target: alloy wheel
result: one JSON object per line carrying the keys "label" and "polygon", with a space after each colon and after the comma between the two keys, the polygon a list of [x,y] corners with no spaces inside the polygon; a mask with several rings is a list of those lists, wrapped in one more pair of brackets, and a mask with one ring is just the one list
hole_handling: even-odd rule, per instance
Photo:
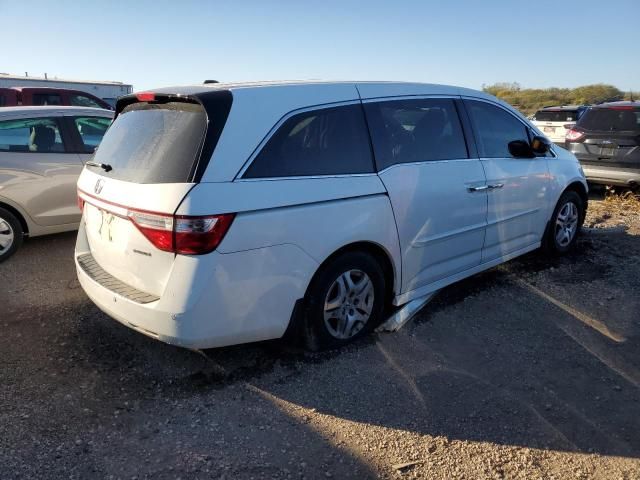
{"label": "alloy wheel", "polygon": [[7,252],[10,249],[14,242],[14,233],[13,229],[9,223],[4,219],[0,217],[0,256]]}
{"label": "alloy wheel", "polygon": [[571,243],[576,235],[578,227],[579,215],[578,208],[574,202],[566,202],[558,212],[555,224],[555,239],[557,244],[561,247],[565,247]]}
{"label": "alloy wheel", "polygon": [[324,321],[327,331],[334,337],[338,339],[348,339],[353,337],[362,330],[369,320],[373,309],[374,301],[374,290],[372,281],[366,273],[357,269],[352,269],[340,275],[333,283],[329,289],[325,299],[324,308]]}

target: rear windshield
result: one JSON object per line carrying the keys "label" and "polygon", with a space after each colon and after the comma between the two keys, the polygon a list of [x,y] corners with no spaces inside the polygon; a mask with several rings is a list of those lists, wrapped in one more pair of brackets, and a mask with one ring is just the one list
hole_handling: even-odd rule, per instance
{"label": "rear windshield", "polygon": [[155,104],[141,102],[127,106],[118,116],[105,135],[93,159],[95,163],[109,164],[112,168],[108,173],[98,167],[90,167],[102,175],[120,180],[138,183],[181,183],[188,182],[202,144],[207,126],[207,116],[202,106],[194,103],[174,102]]}
{"label": "rear windshield", "polygon": [[578,122],[578,126],[588,130],[605,131],[640,131],[640,110],[626,109],[596,108],[592,108],[587,111]]}
{"label": "rear windshield", "polygon": [[575,110],[568,110],[556,111],[545,110],[536,112],[535,117],[535,121],[554,122],[575,122],[578,117],[578,112]]}

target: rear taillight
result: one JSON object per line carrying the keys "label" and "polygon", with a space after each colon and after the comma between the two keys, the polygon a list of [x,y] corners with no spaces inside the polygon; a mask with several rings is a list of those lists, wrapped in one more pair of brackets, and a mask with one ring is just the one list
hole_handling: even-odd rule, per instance
{"label": "rear taillight", "polygon": [[195,255],[208,253],[216,249],[227,232],[234,218],[234,214],[229,214],[210,216],[174,216],[134,210],[129,210],[127,216],[147,239],[158,249],[175,253]]}
{"label": "rear taillight", "polygon": [[229,228],[234,218],[233,214],[202,217],[190,217],[180,216],[176,217],[175,226],[175,247],[176,253],[187,254],[199,254],[211,252],[219,245]]}
{"label": "rear taillight", "polygon": [[84,207],[84,201],[78,194],[77,199],[77,204],[80,211],[82,212]]}
{"label": "rear taillight", "polygon": [[568,130],[565,137],[566,141],[572,142],[576,142],[580,141],[584,139],[585,135],[583,132],[576,130],[572,128],[572,129]]}
{"label": "rear taillight", "polygon": [[174,251],[173,232],[173,225],[174,223],[173,216],[132,210],[128,210],[127,216],[145,237],[157,248],[164,251]]}

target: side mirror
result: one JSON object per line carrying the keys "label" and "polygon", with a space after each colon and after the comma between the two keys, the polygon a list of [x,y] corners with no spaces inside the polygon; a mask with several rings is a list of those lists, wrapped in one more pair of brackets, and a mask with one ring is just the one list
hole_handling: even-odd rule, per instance
{"label": "side mirror", "polygon": [[536,154],[543,155],[547,153],[550,149],[550,145],[549,141],[546,137],[538,136],[534,136],[531,142],[531,148],[535,155]]}
{"label": "side mirror", "polygon": [[518,158],[531,158],[535,157],[535,153],[531,145],[527,142],[523,140],[517,140],[509,142],[508,147],[510,153],[513,157]]}

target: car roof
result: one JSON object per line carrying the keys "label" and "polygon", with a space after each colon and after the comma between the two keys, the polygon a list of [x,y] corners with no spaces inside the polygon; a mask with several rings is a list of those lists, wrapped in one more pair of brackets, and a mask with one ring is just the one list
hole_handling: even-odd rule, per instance
{"label": "car roof", "polygon": [[562,105],[560,106],[546,106],[538,110],[539,111],[557,111],[572,110],[576,110],[580,108],[584,108],[586,106],[582,105]]}
{"label": "car roof", "polygon": [[71,106],[13,106],[9,107],[0,107],[0,116],[28,113],[33,114],[53,114],[57,113],[61,114],[70,113],[83,113],[96,115],[113,117],[114,112],[110,110],[98,108]]}
{"label": "car roof", "polygon": [[170,87],[148,90],[157,93],[173,93],[187,95],[196,95],[218,90],[228,90],[232,91],[247,90],[267,90],[275,88],[296,90],[305,89],[320,91],[340,90],[346,87],[356,87],[363,99],[387,96],[418,95],[422,94],[467,95],[477,97],[484,97],[496,100],[493,96],[480,91],[456,86],[437,84],[410,82],[376,81],[333,81],[311,80],[280,80],[276,81],[263,81],[243,82],[213,83]]}
{"label": "car roof", "polygon": [[593,106],[593,108],[597,108],[618,107],[633,107],[640,108],[640,101],[616,101],[614,102],[609,102],[603,103],[596,105]]}

